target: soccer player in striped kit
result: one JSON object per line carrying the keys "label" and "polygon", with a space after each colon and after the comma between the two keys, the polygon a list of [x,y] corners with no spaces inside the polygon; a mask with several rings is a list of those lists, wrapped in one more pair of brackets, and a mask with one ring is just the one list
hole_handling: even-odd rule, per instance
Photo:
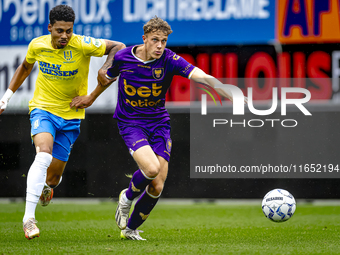
{"label": "soccer player in striped kit", "polygon": [[[121,239],[144,240],[137,229],[147,218],[159,199],[167,176],[172,144],[170,133],[171,128],[169,115],[165,107],[165,96],[174,75],[180,75],[186,78],[209,85],[213,87],[221,82],[189,63],[166,47],[168,36],[172,31],[168,23],[160,18],[154,17],[144,25],[143,45],[130,46],[116,53],[112,66],[107,70],[107,78],[112,79],[120,75],[118,85],[118,101],[114,116],[117,120],[120,133],[139,168],[133,175],[128,188],[123,190],[120,194],[115,217],[117,225],[121,230]],[[100,94],[104,91],[105,87],[99,85],[89,96],[75,97],[71,105],[77,108],[88,108]],[[232,100],[231,92],[217,88],[218,93]],[[129,214],[132,201],[141,194],[130,217]]]}

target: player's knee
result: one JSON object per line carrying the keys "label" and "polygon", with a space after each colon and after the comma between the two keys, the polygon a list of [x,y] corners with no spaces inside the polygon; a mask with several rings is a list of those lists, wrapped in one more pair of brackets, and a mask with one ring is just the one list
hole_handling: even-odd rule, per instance
{"label": "player's knee", "polygon": [[50,154],[52,154],[52,147],[51,147],[47,145],[39,145],[41,146],[37,146],[36,149],[37,153],[40,152],[44,152]]}
{"label": "player's knee", "polygon": [[149,185],[148,192],[150,194],[154,196],[159,196],[161,193],[164,187],[164,183],[158,182],[160,183],[152,184],[154,185]]}
{"label": "player's knee", "polygon": [[160,164],[152,164],[147,168],[146,172],[145,170],[147,176],[151,178],[154,178],[159,174],[160,170]]}

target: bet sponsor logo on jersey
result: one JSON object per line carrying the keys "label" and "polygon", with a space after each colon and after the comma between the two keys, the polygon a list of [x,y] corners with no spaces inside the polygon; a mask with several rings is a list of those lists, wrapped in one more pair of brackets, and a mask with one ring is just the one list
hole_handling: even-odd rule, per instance
{"label": "bet sponsor logo on jersey", "polygon": [[124,79],[124,90],[126,94],[127,95],[131,97],[138,95],[137,96],[141,97],[141,99],[137,100],[132,100],[126,99],[126,103],[129,104],[134,107],[146,107],[150,106],[152,107],[157,105],[161,102],[161,98],[156,101],[154,101],[147,98],[152,97],[158,97],[162,92],[162,86],[157,85],[157,83],[152,83],[152,87],[151,88],[144,86],[139,87],[137,88],[127,83],[126,79]]}

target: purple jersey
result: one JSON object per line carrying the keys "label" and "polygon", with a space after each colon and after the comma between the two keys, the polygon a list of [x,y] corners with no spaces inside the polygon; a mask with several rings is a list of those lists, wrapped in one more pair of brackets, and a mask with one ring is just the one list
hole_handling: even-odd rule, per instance
{"label": "purple jersey", "polygon": [[195,67],[169,49],[165,49],[163,54],[160,59],[156,59],[149,61],[143,61],[136,56],[133,51],[137,46],[131,46],[117,52],[112,65],[107,71],[107,75],[114,78],[120,74],[118,85],[118,101],[114,117],[120,121],[131,123],[140,123],[159,120],[158,119],[169,118],[169,114],[165,108],[165,99],[166,93],[171,84],[174,75],[180,75],[189,79],[192,72]]}

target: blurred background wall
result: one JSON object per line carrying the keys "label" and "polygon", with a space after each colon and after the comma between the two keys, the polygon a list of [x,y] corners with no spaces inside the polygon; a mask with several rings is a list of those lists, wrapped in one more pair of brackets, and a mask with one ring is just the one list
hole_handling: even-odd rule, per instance
{"label": "blurred background wall", "polygon": [[[116,1],[100,0],[0,0],[0,96],[4,93],[14,72],[25,56],[28,44],[33,38],[47,33],[48,11],[57,4],[67,4],[73,7],[77,17],[74,28],[74,33],[124,42],[127,46],[142,43],[143,24],[155,15],[168,21],[174,32],[169,36],[168,47],[194,65],[218,78],[227,78],[228,83],[238,86],[246,93],[246,87],[252,87],[254,92],[253,99],[259,102],[270,102],[272,87],[299,87],[308,89],[313,97],[310,102],[313,106],[313,126],[300,126],[309,142],[301,142],[301,133],[292,131],[285,139],[293,142],[282,147],[281,151],[273,152],[271,147],[278,143],[277,130],[263,128],[247,134],[248,147],[265,140],[269,145],[256,148],[264,155],[275,157],[280,153],[289,155],[292,150],[307,163],[327,162],[338,165],[339,123],[339,100],[340,52],[338,48],[340,40],[340,3],[336,0],[177,0],[120,0]],[[190,123],[190,101],[200,100],[201,91],[193,90],[189,81],[176,76],[167,95],[168,108],[172,118],[172,129],[173,147],[169,173],[163,197],[182,198],[260,198],[270,189],[279,187],[287,189],[298,198],[338,198],[340,194],[339,179],[293,179],[190,179]],[[95,103],[87,112],[86,118],[82,123],[80,136],[75,144],[61,184],[55,192],[57,197],[116,197],[129,181],[125,174],[133,173],[137,168],[121,138],[112,116],[115,107],[117,90],[114,83]],[[0,197],[21,197],[25,195],[26,176],[35,154],[30,138],[30,125],[27,105],[33,94],[35,81],[38,71],[36,66],[30,76],[12,98],[6,111],[0,118]],[[237,144],[242,144],[242,130],[238,130],[238,135],[228,146],[233,146],[238,153],[232,154],[234,160],[244,161],[249,158]],[[97,71],[105,59],[93,58],[89,78],[89,92],[95,88]],[[277,78],[275,83],[256,82],[241,83],[238,78]],[[314,157],[316,149],[320,151],[320,158]]]}

